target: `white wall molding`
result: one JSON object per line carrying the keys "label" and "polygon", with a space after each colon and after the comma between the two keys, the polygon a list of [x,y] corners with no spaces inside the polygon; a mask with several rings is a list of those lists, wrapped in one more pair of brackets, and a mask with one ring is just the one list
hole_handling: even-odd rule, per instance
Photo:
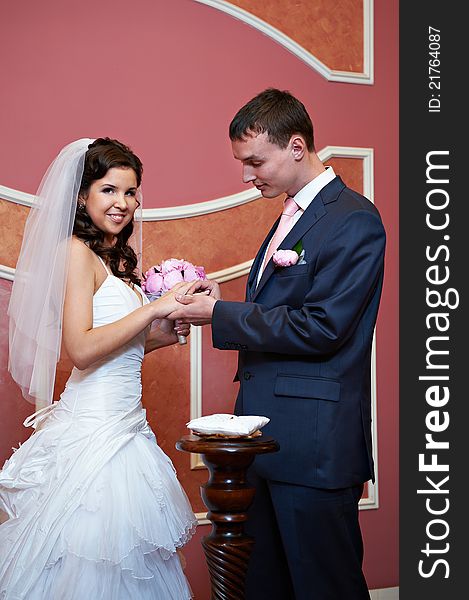
{"label": "white wall molding", "polygon": [[195,0],[196,2],[210,6],[246,23],[269,37],[284,47],[329,81],[371,85],[374,81],[374,62],[373,58],[374,50],[374,16],[373,18],[374,8],[373,0],[363,0],[363,61],[364,67],[363,72],[353,72],[333,70],[328,67],[315,56],[291,38],[271,25],[249,12],[224,0]]}
{"label": "white wall molding", "polygon": [[[253,262],[253,258],[251,260],[214,272],[206,274],[208,279],[217,281],[219,284],[248,274]],[[4,265],[0,265],[0,278],[12,281],[14,280],[15,273],[15,269]]]}
{"label": "white wall molding", "polygon": [[399,587],[388,588],[376,589],[370,590],[371,600],[399,600]]}
{"label": "white wall molding", "polygon": [[[191,333],[189,337],[190,343],[190,420],[197,417],[193,415],[202,416],[202,327],[190,325]],[[190,466],[192,470],[196,469],[205,468],[200,454],[190,453]]]}
{"label": "white wall molding", "polygon": [[253,263],[254,259],[229,267],[225,269],[208,274],[207,278],[221,283],[235,279],[243,276],[248,274]]}
{"label": "white wall molding", "polygon": [[364,510],[375,509],[379,508],[378,480],[379,478],[378,455],[377,411],[376,376],[376,328],[375,330],[372,343],[371,366],[371,397],[372,439],[372,450],[375,472],[375,482],[368,481],[368,493],[367,497],[360,499],[359,508]]}
{"label": "white wall molding", "polygon": [[207,517],[207,513],[206,512],[203,512],[199,513],[195,513],[198,523],[199,527],[201,525],[211,525],[211,523]]}
{"label": "white wall molding", "polygon": [[[239,206],[260,199],[261,195],[257,189],[252,188],[227,196],[187,205],[147,209],[142,209],[142,219],[146,222],[187,218],[218,212]],[[327,146],[318,152],[318,157],[324,162],[331,158],[358,158],[363,160],[364,195],[373,201],[373,148],[335,146]],[[35,195],[1,185],[0,186],[0,198],[10,202],[30,207],[35,204]]]}
{"label": "white wall molding", "polygon": [[361,147],[337,146],[326,146],[318,152],[318,156],[323,163],[332,158],[353,158],[362,159],[363,171],[363,194],[374,203],[374,153],[373,148]]}
{"label": "white wall molding", "polygon": [[[319,159],[324,162],[332,158],[356,158],[362,160],[363,176],[363,194],[374,203],[374,155],[373,148],[361,147],[333,146],[327,146],[318,152]],[[375,482],[368,481],[368,496],[360,500],[360,508],[364,510],[379,508],[378,479],[379,470],[378,465],[378,449],[377,416],[376,377],[376,329],[373,339],[371,362],[371,401],[372,423],[373,457],[375,468]]]}
{"label": "white wall molding", "polygon": [[159,208],[149,209],[143,209],[142,213],[143,217],[142,221],[151,221],[170,220],[194,217],[230,209],[261,198],[261,195],[255,187],[232,195],[202,202],[186,205]]}
{"label": "white wall molding", "polygon": [[0,186],[0,198],[1,198],[10,202],[22,205],[29,207],[33,206],[35,199],[35,195],[1,185]]}
{"label": "white wall molding", "polygon": [[[153,221],[170,220],[188,218],[221,211],[236,207],[253,201],[258,199],[262,196],[257,189],[253,188],[227,196],[188,205],[166,207],[149,209],[142,209],[142,220],[150,222]],[[26,206],[31,208],[35,203],[35,195],[1,185],[0,186],[0,198],[10,202]]]}
{"label": "white wall molding", "polygon": [[0,279],[4,279],[10,281],[14,281],[15,269],[2,265],[0,265]]}

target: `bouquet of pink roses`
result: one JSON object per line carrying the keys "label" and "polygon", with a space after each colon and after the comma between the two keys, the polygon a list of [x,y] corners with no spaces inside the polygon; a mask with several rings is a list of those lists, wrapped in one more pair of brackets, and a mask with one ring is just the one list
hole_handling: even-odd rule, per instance
{"label": "bouquet of pink roses", "polygon": [[[183,259],[170,258],[157,265],[153,266],[144,273],[141,287],[150,301],[157,299],[165,293],[171,290],[174,285],[180,282],[190,282],[200,279],[204,280],[207,279],[204,267],[195,265]],[[185,344],[186,340],[185,336],[179,335],[178,338],[180,344]]]}

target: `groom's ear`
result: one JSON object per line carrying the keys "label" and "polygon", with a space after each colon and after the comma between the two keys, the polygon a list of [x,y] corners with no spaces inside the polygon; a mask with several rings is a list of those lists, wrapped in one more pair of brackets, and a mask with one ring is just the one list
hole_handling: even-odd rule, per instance
{"label": "groom's ear", "polygon": [[302,136],[298,135],[293,135],[290,141],[291,150],[294,160],[298,161],[303,158],[307,149],[306,143]]}

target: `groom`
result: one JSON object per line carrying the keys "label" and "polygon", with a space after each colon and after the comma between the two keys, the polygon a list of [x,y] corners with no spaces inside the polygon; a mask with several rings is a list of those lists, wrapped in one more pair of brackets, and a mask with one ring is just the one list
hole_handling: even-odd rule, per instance
{"label": "groom", "polygon": [[[223,301],[216,282],[197,282],[189,292],[210,289],[210,295],[189,295],[178,298],[183,306],[170,316],[198,325],[211,323],[214,348],[240,350],[237,378],[241,384],[234,412],[239,415],[266,415],[270,421],[263,431],[280,442],[280,452],[257,457],[249,475],[257,488],[246,529],[256,539],[247,574],[246,593],[247,600],[359,600],[370,599],[362,569],[363,548],[358,516],[358,504],[365,482],[374,478],[371,439],[370,370],[372,339],[382,289],[385,233],[378,211],[368,199],[347,187],[331,168],[325,168],[315,152],[312,122],[302,103],[288,92],[268,88],[244,105],[235,116],[229,129],[234,157],[242,163],[244,182],[254,184],[266,200],[287,194],[283,212],[260,247],[249,276],[245,302]],[[296,250],[296,254],[275,253],[276,249]]]}

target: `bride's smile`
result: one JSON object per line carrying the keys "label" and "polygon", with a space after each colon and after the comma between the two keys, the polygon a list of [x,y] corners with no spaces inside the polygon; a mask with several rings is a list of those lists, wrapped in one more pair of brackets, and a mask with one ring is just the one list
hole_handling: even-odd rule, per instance
{"label": "bride's smile", "polygon": [[108,215],[107,216],[114,222],[118,224],[122,223],[122,220],[123,222],[125,216],[124,214],[112,213],[108,213]]}
{"label": "bride's smile", "polygon": [[137,197],[137,181],[135,173],[132,169],[115,167],[110,169],[102,179],[94,181],[90,187],[87,197],[82,199],[86,211],[93,222],[105,235],[107,242],[112,244],[116,235],[131,221],[139,204]]}

